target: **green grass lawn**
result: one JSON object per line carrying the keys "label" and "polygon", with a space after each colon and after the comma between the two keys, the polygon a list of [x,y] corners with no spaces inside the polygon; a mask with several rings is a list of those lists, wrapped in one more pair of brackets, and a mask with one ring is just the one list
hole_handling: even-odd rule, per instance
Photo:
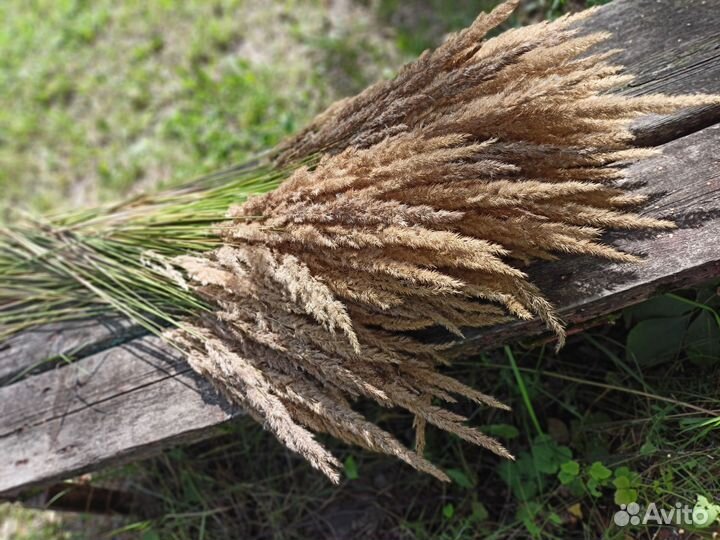
{"label": "green grass lawn", "polygon": [[[509,446],[518,461],[499,464],[496,458],[444,434],[429,433],[427,454],[455,480],[447,487],[387,459],[335,445],[334,450],[345,459],[345,478],[340,488],[333,487],[254,424],[240,420],[219,439],[165,452],[156,458],[94,476],[96,482],[119,477],[160,502],[161,517],[123,523],[126,532],[109,533],[118,523],[43,514],[0,505],[0,539],[99,538],[186,539],[247,538],[323,538],[332,529],[342,538],[433,539],[508,538],[626,538],[626,531],[611,524],[620,503],[695,504],[720,492],[718,459],[717,382],[720,378],[720,299],[716,285],[657,298],[612,318],[609,323],[572,338],[559,355],[538,343],[526,343],[473,358],[452,367],[455,375],[513,405],[514,413],[463,410]],[[0,183],[4,219],[13,219],[9,209],[42,211],[86,205],[177,182],[246,159],[295,131],[333,100],[393,74],[400,65],[497,2],[489,0],[367,0],[362,2],[227,0],[84,1],[6,0],[0,4]],[[512,24],[523,24],[597,2],[526,1]],[[393,431],[411,436],[411,420],[403,415],[362,405],[365,413]]]}
{"label": "green grass lawn", "polygon": [[0,3],[0,19],[5,22],[0,37],[0,184],[4,205],[44,210],[71,205],[83,205],[182,180],[248,158],[295,131],[343,92],[352,92],[399,66],[401,57],[390,38],[375,34],[369,12],[333,21],[319,2],[203,1],[167,0],[147,2],[40,0],[31,4],[19,0]]}

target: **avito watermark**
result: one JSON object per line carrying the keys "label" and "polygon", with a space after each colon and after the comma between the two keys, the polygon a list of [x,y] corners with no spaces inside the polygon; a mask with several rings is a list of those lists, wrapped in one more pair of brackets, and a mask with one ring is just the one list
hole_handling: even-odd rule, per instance
{"label": "avito watermark", "polygon": [[713,524],[718,518],[718,506],[707,501],[706,497],[698,497],[698,503],[693,506],[679,502],[670,507],[663,507],[653,502],[644,507],[637,503],[623,504],[613,517],[614,523],[619,527],[645,525],[671,525],[704,528]]}

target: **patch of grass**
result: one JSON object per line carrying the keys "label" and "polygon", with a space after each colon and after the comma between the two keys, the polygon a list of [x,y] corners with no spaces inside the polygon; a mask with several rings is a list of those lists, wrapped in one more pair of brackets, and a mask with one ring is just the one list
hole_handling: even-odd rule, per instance
{"label": "patch of grass", "polygon": [[439,0],[424,1],[414,0],[381,0],[377,6],[377,16],[395,29],[396,33],[396,44],[399,50],[413,57],[418,55],[427,49],[438,45],[447,33],[458,30],[467,26],[475,19],[480,12],[487,11],[499,3],[493,0],[451,0],[447,1]]}
{"label": "patch of grass", "polygon": [[[409,57],[415,57],[427,49],[437,46],[448,33],[457,31],[469,25],[479,13],[489,11],[500,2],[496,0],[379,0],[376,5],[377,18],[393,29],[397,48]],[[526,25],[546,19],[553,19],[566,13],[580,10],[592,6],[606,3],[611,0],[533,0],[522,2],[518,9],[507,22],[489,34],[495,35],[510,27]]]}
{"label": "patch of grass", "polygon": [[73,540],[73,535],[65,529],[61,518],[57,513],[26,509],[17,504],[5,504],[0,506],[0,539],[15,540]]}
{"label": "patch of grass", "polygon": [[[328,67],[317,60],[326,55],[316,43],[328,23],[325,11],[313,1],[272,5],[252,0],[130,2],[64,0],[29,3],[18,1],[0,2],[0,17],[5,23],[0,38],[0,188],[3,192],[3,206],[23,206],[38,210],[84,205],[123,196],[131,189],[150,189],[161,184],[170,184],[245,160],[298,129],[340,94],[330,83]],[[338,38],[322,46],[344,56],[364,49],[367,26],[342,28]],[[366,85],[368,72],[349,67],[347,71],[356,73],[352,91]],[[378,53],[365,63],[386,65],[394,62]]]}

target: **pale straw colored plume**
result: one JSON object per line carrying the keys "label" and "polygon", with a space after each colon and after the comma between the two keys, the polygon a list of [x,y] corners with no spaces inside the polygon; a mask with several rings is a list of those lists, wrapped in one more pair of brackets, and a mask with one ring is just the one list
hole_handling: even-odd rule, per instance
{"label": "pale straw colored plume", "polygon": [[[575,23],[590,13],[512,30],[485,42],[484,34],[506,19],[518,2],[513,0],[478,18],[473,25],[403,69],[395,80],[376,84],[358,96],[334,104],[301,133],[280,147],[277,160],[286,164],[321,152],[320,163],[296,170],[278,189],[230,209],[229,220],[216,228],[225,246],[212,252],[176,260],[192,286],[215,310],[169,336],[189,349],[190,363],[232,400],[243,405],[282,442],[336,482],[338,463],[314,438],[312,432],[325,432],[349,443],[394,456],[443,480],[446,475],[422,457],[425,427],[434,426],[509,458],[504,447],[443,406],[462,396],[484,406],[504,408],[497,400],[438,372],[443,346],[425,343],[405,333],[439,326],[460,337],[464,328],[489,326],[518,318],[540,317],[563,343],[563,326],[551,305],[520,268],[529,261],[576,253],[631,263],[636,258],[599,242],[606,229],[669,228],[673,223],[638,216],[631,208],[643,200],[618,188],[623,163],[647,156],[649,151],[631,149],[630,123],[639,116],[718,100],[710,96],[646,96],[635,98],[605,93],[629,81],[611,61],[612,53],[589,53],[607,34],[580,35]],[[401,407],[414,415],[417,439],[414,451],[352,409],[353,400],[370,399],[385,407]]]}

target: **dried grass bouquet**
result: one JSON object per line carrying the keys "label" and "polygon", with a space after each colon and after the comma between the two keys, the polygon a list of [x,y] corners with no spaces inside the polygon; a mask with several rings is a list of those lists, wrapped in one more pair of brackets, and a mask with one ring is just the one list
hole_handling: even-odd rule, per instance
{"label": "dried grass bouquet", "polygon": [[[594,11],[508,31],[490,40],[484,36],[507,18],[519,2],[510,0],[404,68],[394,80],[378,83],[357,96],[334,104],[301,133],[281,145],[258,168],[230,170],[185,188],[117,206],[7,229],[0,250],[0,322],[8,332],[50,320],[120,311],[185,351],[190,365],[233,402],[240,404],[288,447],[336,482],[340,464],[313,436],[320,431],[367,449],[395,456],[416,468],[447,481],[447,475],[423,457],[424,435],[428,423],[508,458],[506,449],[442,405],[463,397],[484,406],[504,408],[499,401],[441,373],[444,345],[417,339],[418,331],[440,326],[461,339],[463,328],[489,326],[515,319],[541,318],[563,343],[563,327],[553,308],[521,269],[529,261],[579,253],[630,263],[636,259],[599,241],[606,229],[672,228],[670,222],[641,217],[632,211],[644,198],[618,188],[624,165],[656,151],[632,148],[631,122],[641,116],[719,100],[716,96],[628,96],[610,93],[633,79],[611,62],[616,51],[590,53],[608,34],[583,34],[576,23]],[[407,410],[415,417],[416,443],[412,450],[352,408],[359,397]]]}

